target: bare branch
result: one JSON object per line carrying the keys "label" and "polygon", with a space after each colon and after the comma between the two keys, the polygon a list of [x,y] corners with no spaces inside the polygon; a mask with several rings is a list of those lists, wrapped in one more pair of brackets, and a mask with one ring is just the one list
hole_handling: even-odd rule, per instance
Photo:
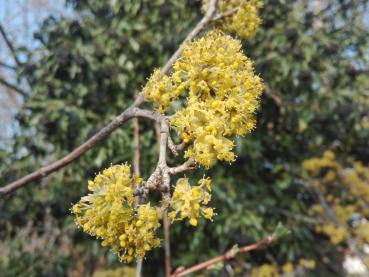
{"label": "bare branch", "polygon": [[170,183],[169,168],[166,161],[166,157],[167,155],[166,150],[169,143],[170,136],[169,133],[169,123],[167,117],[162,116],[155,122],[155,128],[157,135],[159,146],[159,157],[157,165],[155,170],[144,185],[145,187],[143,191],[154,188],[156,189],[160,189],[162,193],[162,202],[163,220],[164,242],[164,264],[165,276],[169,277],[171,273],[171,262],[170,239],[170,225],[167,211],[171,197],[170,192]]}
{"label": "bare branch", "polygon": [[175,145],[176,150],[179,151],[181,151],[188,145],[184,142],[179,143],[181,144]]}
{"label": "bare branch", "polygon": [[10,41],[6,32],[2,25],[0,23],[0,32],[3,38],[11,53],[12,54],[15,61],[18,66],[21,66],[22,64],[18,58],[16,54],[16,53],[15,49],[13,45]]}
{"label": "bare branch", "polygon": [[164,242],[165,260],[164,258],[165,266],[165,275],[166,277],[170,277],[171,271],[171,260],[170,241],[170,226],[169,222],[168,213],[166,209],[163,214],[163,222],[164,238]]}
{"label": "bare branch", "polygon": [[16,68],[17,67],[12,66],[0,61],[0,66],[1,66],[7,69],[14,70],[15,72]]}
{"label": "bare branch", "polygon": [[[137,176],[141,175],[140,174],[140,138],[139,119],[137,118],[133,118],[132,122],[134,135],[133,140],[133,162],[132,160],[133,173]],[[136,268],[136,272],[135,276],[137,277],[141,277],[142,272],[143,260],[144,259],[139,259],[137,262]],[[137,195],[135,198],[135,204],[136,206],[140,204],[141,200],[141,196]]]}
{"label": "bare branch", "polygon": [[178,154],[177,148],[173,141],[171,137],[169,135],[168,140],[168,147],[171,151],[173,154],[173,155],[177,156]]}
{"label": "bare branch", "polygon": [[173,175],[184,172],[185,171],[191,170],[195,168],[196,166],[196,162],[192,159],[191,158],[186,161],[186,162],[181,165],[177,166],[178,167],[169,168],[168,173],[169,171],[169,174]]}
{"label": "bare branch", "polygon": [[140,137],[139,120],[138,118],[134,118],[132,121],[133,129],[134,133],[133,144],[133,160],[132,164],[133,168],[133,173],[138,176],[140,175]]}
{"label": "bare branch", "polygon": [[244,246],[235,251],[235,250],[232,249],[228,251],[223,255],[214,258],[196,265],[189,268],[188,269],[180,268],[169,277],[179,277],[187,275],[196,272],[200,270],[206,269],[213,265],[233,258],[236,254],[241,253],[249,252],[271,244],[275,239],[275,237],[274,236],[270,236],[258,242],[247,246]]}
{"label": "bare branch", "polygon": [[175,145],[171,137],[169,135],[168,140],[168,147],[175,156],[177,156],[179,151],[181,151],[186,147],[186,143],[183,142],[177,145]]}
{"label": "bare branch", "polygon": [[229,10],[223,13],[219,13],[215,14],[211,21],[216,21],[232,15],[238,10],[238,8],[234,8],[234,9]]}
{"label": "bare branch", "polygon": [[32,173],[21,178],[5,186],[0,188],[0,196],[3,196],[12,192],[24,186],[30,182],[37,180],[44,177],[57,170],[64,167],[76,159],[85,152],[92,148],[95,145],[124,123],[129,119],[140,115],[141,117],[145,116],[136,107],[140,105],[143,101],[143,97],[139,96],[133,104],[102,129],[88,140],[67,155],[61,159]]}
{"label": "bare branch", "polygon": [[4,79],[0,77],[0,83],[5,86],[11,89],[11,90],[16,92],[20,94],[24,97],[27,97],[29,94],[27,92],[20,88],[8,82]]}

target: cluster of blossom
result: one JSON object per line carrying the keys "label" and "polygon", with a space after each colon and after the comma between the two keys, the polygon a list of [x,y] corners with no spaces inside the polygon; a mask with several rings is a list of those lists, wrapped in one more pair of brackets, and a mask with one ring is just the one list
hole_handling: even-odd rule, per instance
{"label": "cluster of blossom", "polygon": [[212,31],[200,39],[187,44],[182,54],[173,66],[172,76],[161,79],[159,71],[154,72],[143,91],[147,99],[153,101],[159,110],[166,109],[172,101],[182,94],[187,97],[185,105],[174,113],[171,117],[171,125],[178,133],[186,144],[191,144],[185,153],[185,157],[191,157],[199,164],[208,168],[217,160],[232,161],[236,158],[232,150],[235,143],[226,137],[234,135],[244,135],[250,132],[255,126],[254,113],[258,106],[258,100],[263,88],[261,79],[254,74],[252,63],[241,51],[241,43],[237,40],[218,31]]}
{"label": "cluster of blossom", "polygon": [[350,235],[361,245],[369,242],[369,232],[367,232],[369,225],[369,210],[368,206],[369,200],[369,168],[365,166],[360,162],[349,159],[343,163],[339,162],[332,151],[325,151],[322,156],[310,159],[303,162],[303,168],[308,174],[310,186],[314,186],[320,190],[323,196],[325,201],[335,216],[335,220],[328,216],[326,209],[320,203],[312,206],[309,212],[313,217],[322,219],[323,223],[315,225],[315,230],[328,236],[332,244],[338,244],[347,240]]}
{"label": "cluster of blossom", "polygon": [[311,270],[315,268],[316,264],[314,260],[312,260],[300,259],[298,263],[299,264],[294,265],[293,263],[289,262],[285,263],[281,268],[278,268],[278,266],[271,264],[263,264],[257,267],[252,268],[250,276],[253,277],[271,277],[288,276],[292,276],[291,274],[299,267],[306,270]]}
{"label": "cluster of blossom", "polygon": [[126,266],[122,267],[120,267],[112,269],[102,269],[95,271],[92,277],[114,277],[131,276],[135,276],[136,274],[136,269],[132,267]]}
{"label": "cluster of blossom", "polygon": [[[217,3],[216,10],[224,16],[215,23],[216,27],[224,31],[233,32],[239,37],[245,39],[251,37],[256,31],[261,22],[261,20],[258,15],[258,11],[263,5],[261,1],[257,0],[218,0]],[[210,0],[202,0],[202,10],[206,11]]]}
{"label": "cluster of blossom", "polygon": [[[232,162],[235,158],[233,151],[234,143],[231,139],[232,135],[243,136],[250,132],[255,126],[254,114],[259,104],[259,98],[263,88],[261,79],[254,73],[252,62],[241,52],[241,42],[219,31],[210,31],[198,40],[187,43],[178,59],[173,65],[171,76],[161,74],[160,70],[155,70],[142,91],[146,100],[151,101],[159,112],[163,113],[176,106],[176,111],[170,117],[170,127],[175,130],[186,146],[185,157],[193,160],[198,164],[208,168],[218,160]],[[149,204],[135,205],[134,193],[141,181],[139,177],[131,176],[129,165],[117,165],[104,170],[102,174],[98,174],[93,181],[88,181],[88,187],[91,192],[71,208],[76,217],[76,223],[86,232],[102,240],[102,245],[111,247],[118,255],[121,261],[130,262],[133,258],[141,259],[147,251],[160,244],[159,239],[155,237],[155,231],[160,226],[159,221],[162,215],[158,208]],[[200,217],[211,220],[214,214],[213,208],[206,207],[211,197],[211,179],[201,179],[196,186],[191,186],[187,178],[180,178],[177,183],[172,196],[169,201],[169,219],[173,221],[188,219],[191,225],[196,226]],[[222,17],[217,25],[221,30],[235,32],[239,37],[246,38],[252,35],[260,22],[256,11],[262,6],[258,0],[236,1],[218,0],[217,5],[217,14],[233,12],[227,16]]]}
{"label": "cluster of blossom", "polygon": [[198,219],[201,215],[205,218],[211,220],[214,214],[213,208],[207,207],[206,206],[209,202],[211,198],[210,192],[211,190],[211,181],[209,178],[205,179],[202,179],[198,182],[199,186],[191,186],[189,183],[188,178],[181,178],[177,181],[170,204],[171,209],[174,209],[168,215],[171,221],[180,220],[187,218],[189,219],[189,223],[193,226],[197,226],[198,222]]}
{"label": "cluster of blossom", "polygon": [[102,239],[102,246],[108,246],[109,245],[122,261],[128,262],[132,261],[134,256],[137,259],[142,258],[151,248],[159,246],[160,240],[155,237],[155,230],[160,226],[159,221],[162,215],[155,207],[151,207],[150,203],[136,207],[134,201],[134,190],[141,181],[139,177],[130,175],[130,167],[126,165],[115,165],[106,169],[95,177],[93,181],[88,181],[88,188],[91,193],[86,196],[82,197],[80,201],[71,208],[76,217],[76,224],[81,227],[84,231],[95,237]]}
{"label": "cluster of blossom", "polygon": [[171,101],[179,95],[181,91],[177,92],[179,90],[174,88],[171,78],[166,75],[161,76],[159,68],[158,70],[157,68],[151,76],[143,89],[143,93],[145,96],[146,100],[154,102],[157,110],[162,113],[170,105]]}

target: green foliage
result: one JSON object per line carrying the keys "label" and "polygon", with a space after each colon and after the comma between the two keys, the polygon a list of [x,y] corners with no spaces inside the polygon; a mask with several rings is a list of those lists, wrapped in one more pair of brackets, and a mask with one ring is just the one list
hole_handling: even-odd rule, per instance
{"label": "green foliage", "polygon": [[[230,263],[235,270],[245,270],[244,264],[258,265],[272,263],[281,266],[289,261],[296,265],[301,258],[316,260],[317,267],[312,276],[342,276],[343,249],[330,243],[328,238],[314,232],[314,218],[308,217],[307,210],[317,200],[302,184],[301,162],[305,159],[320,154],[326,149],[333,149],[341,157],[351,156],[367,165],[369,154],[368,101],[369,82],[367,76],[369,34],[363,22],[366,0],[346,1],[333,0],[323,1],[329,7],[316,7],[308,0],[268,0],[262,10],[262,27],[251,41],[244,45],[244,50],[255,62],[256,72],[263,78],[266,85],[255,131],[246,138],[237,139],[237,160],[232,166],[219,164],[207,174],[213,178],[214,199],[212,204],[218,214],[211,224],[200,221],[196,229],[188,225],[176,226],[171,229],[172,250],[174,266],[187,266],[219,254],[236,244],[242,246],[264,238],[273,232],[280,221],[291,232],[264,250],[239,255]],[[32,79],[32,97],[26,100],[19,118],[20,128],[11,153],[0,153],[0,182],[5,183],[65,155],[128,106],[134,95],[142,86],[154,67],[162,65],[200,15],[200,2],[179,0],[125,1],[74,0],[69,2],[78,14],[78,21],[67,18],[46,20],[36,37],[43,43],[36,52],[28,53],[29,61],[22,72]],[[10,254],[0,257],[0,268],[4,276],[45,276],[52,273],[56,277],[78,272],[79,276],[91,274],[101,267],[117,265],[117,260],[86,235],[75,229],[69,214],[70,204],[86,193],[87,179],[107,165],[132,160],[132,133],[129,123],[66,168],[18,192],[0,203],[0,237]],[[43,251],[45,244],[39,244],[37,250],[25,253],[17,240],[29,221],[40,236],[50,228],[57,231],[49,236],[54,239],[52,251]],[[144,177],[151,172],[156,162],[155,131],[147,122],[141,122],[142,140],[142,169]],[[144,263],[144,270],[162,276],[163,250],[155,250]],[[49,210],[54,224],[48,228],[44,210]],[[202,172],[197,172],[193,177],[202,177]],[[70,241],[62,240],[65,235]]]}

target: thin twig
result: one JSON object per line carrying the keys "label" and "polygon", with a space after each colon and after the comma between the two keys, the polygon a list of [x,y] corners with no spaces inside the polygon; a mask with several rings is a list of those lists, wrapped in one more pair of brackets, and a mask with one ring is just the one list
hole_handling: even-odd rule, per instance
{"label": "thin twig", "polygon": [[213,258],[209,260],[193,266],[187,269],[182,268],[173,273],[170,277],[179,277],[187,275],[196,272],[200,270],[206,269],[213,265],[233,258],[236,254],[241,253],[249,252],[270,244],[275,240],[275,236],[270,236],[258,242],[253,244],[241,247],[237,250],[232,249],[228,251],[223,255]]}
{"label": "thin twig", "polygon": [[164,238],[164,242],[165,260],[165,276],[168,277],[170,276],[171,272],[171,260],[170,241],[170,226],[169,222],[168,213],[166,209],[163,214],[163,222]]}
{"label": "thin twig", "polygon": [[5,186],[0,188],[0,196],[3,196],[12,192],[24,186],[30,182],[37,180],[44,177],[57,170],[64,167],[77,158],[85,152],[90,149],[99,142],[120,126],[124,123],[131,118],[136,117],[144,117],[152,119],[155,115],[150,112],[141,110],[135,107],[140,105],[143,101],[143,97],[138,96],[133,104],[102,129],[88,140],[67,155],[61,159],[32,173],[25,176]]}
{"label": "thin twig", "polygon": [[16,53],[15,49],[13,45],[10,41],[5,30],[1,24],[0,25],[0,32],[4,40],[12,55],[14,59],[14,60],[18,66],[21,66],[22,64],[18,58],[16,54]]}
{"label": "thin twig", "polygon": [[20,94],[24,97],[27,97],[29,94],[27,92],[20,88],[8,82],[4,79],[0,77],[0,83],[5,86],[11,89],[11,90],[16,92]]}
{"label": "thin twig", "polygon": [[232,15],[238,10],[238,8],[234,8],[234,9],[229,10],[223,13],[219,13],[215,14],[211,21],[216,21]]}
{"label": "thin twig", "polygon": [[133,159],[132,163],[133,169],[133,173],[138,176],[140,175],[140,136],[139,123],[139,119],[137,118],[133,118],[132,121],[133,129],[134,133],[133,142]]}
{"label": "thin twig", "polygon": [[9,69],[15,71],[16,69],[16,67],[10,65],[0,61],[0,66],[5,67],[3,68]]}
{"label": "thin twig", "polygon": [[[132,159],[133,174],[137,176],[140,176],[140,137],[139,120],[138,118],[134,118],[132,119],[133,131],[133,161]],[[141,277],[142,273],[143,259],[140,259],[137,261],[135,277]],[[138,194],[135,198],[135,202],[136,206],[140,204],[141,200],[141,196],[139,195]]]}
{"label": "thin twig", "polygon": [[[159,146],[159,152],[158,150],[159,160],[155,170],[146,183],[147,189],[150,184],[156,187],[161,184],[163,189],[163,172],[168,171],[168,167],[166,161],[166,153],[163,153],[166,151],[165,136],[167,140],[168,148],[171,140],[169,133],[169,126],[164,125],[168,123],[164,120],[161,122],[155,122],[155,130],[157,139]],[[163,213],[163,221],[164,243],[164,266],[165,276],[169,277],[171,272],[171,262],[170,239],[170,226],[168,218],[168,214],[167,210],[170,199],[170,191],[169,187],[162,191],[163,208],[162,206]]]}
{"label": "thin twig", "polygon": [[173,175],[184,172],[190,170],[194,169],[196,167],[196,163],[194,159],[191,158],[182,164],[178,166],[174,167],[168,169],[168,173],[171,175]]}
{"label": "thin twig", "polygon": [[186,143],[182,142],[179,144],[178,145],[174,144],[174,143],[171,137],[169,135],[168,140],[168,147],[171,151],[173,154],[173,155],[177,156],[179,151],[181,151],[186,147]]}
{"label": "thin twig", "polygon": [[[0,32],[4,40],[12,55],[14,60],[18,67],[22,67],[24,65],[19,59],[17,55],[16,51],[7,34],[5,30],[1,24],[0,25]],[[31,81],[27,75],[26,74],[25,79],[30,87],[31,87]]]}
{"label": "thin twig", "polygon": [[171,137],[169,135],[168,140],[168,147],[171,151],[173,155],[177,156],[178,154],[177,148],[173,141]]}

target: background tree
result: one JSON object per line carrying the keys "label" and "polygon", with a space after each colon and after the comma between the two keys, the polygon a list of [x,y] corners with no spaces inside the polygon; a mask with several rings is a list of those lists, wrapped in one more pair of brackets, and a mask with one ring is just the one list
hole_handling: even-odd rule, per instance
{"label": "background tree", "polygon": [[[248,272],[255,275],[276,271],[305,270],[313,276],[343,276],[342,260],[348,244],[344,241],[334,245],[328,236],[316,231],[317,221],[309,215],[310,207],[319,202],[315,191],[306,185],[310,177],[302,172],[302,161],[322,154],[327,149],[335,151],[337,159],[353,158],[368,165],[369,117],[368,98],[368,33],[364,19],[367,14],[367,1],[326,1],[322,4],[318,1],[282,1],[267,0],[261,13],[262,27],[251,41],[245,42],[245,53],[255,61],[256,72],[262,76],[266,85],[256,129],[250,137],[237,141],[237,161],[230,166],[219,164],[210,171],[214,184],[213,205],[219,213],[212,224],[199,223],[197,230],[187,225],[172,227],[172,250],[174,266],[190,265],[216,255],[237,244],[247,244],[263,238],[273,231],[278,222],[283,222],[291,232],[289,236],[262,251],[238,257],[220,270],[226,275]],[[0,182],[4,184],[65,155],[127,107],[154,67],[161,66],[200,16],[200,3],[195,1],[109,1],[88,0],[84,1],[67,1],[77,14],[76,18],[47,19],[35,37],[43,45],[36,50],[17,52],[27,56],[27,62],[18,68],[21,77],[29,79],[32,90],[31,96],[26,98],[18,119],[20,127],[12,150],[1,150]],[[99,268],[118,265],[116,259],[98,244],[75,229],[69,211],[71,204],[86,192],[86,180],[102,168],[132,159],[132,128],[126,125],[64,169],[21,190],[0,202],[1,250],[0,267],[6,276],[74,275],[78,276],[92,274]],[[148,158],[143,159],[141,167],[153,171],[156,161],[155,132],[148,122],[142,121],[140,125],[142,153]],[[157,248],[144,262],[144,273],[162,275],[157,264],[162,264],[163,250]]]}

